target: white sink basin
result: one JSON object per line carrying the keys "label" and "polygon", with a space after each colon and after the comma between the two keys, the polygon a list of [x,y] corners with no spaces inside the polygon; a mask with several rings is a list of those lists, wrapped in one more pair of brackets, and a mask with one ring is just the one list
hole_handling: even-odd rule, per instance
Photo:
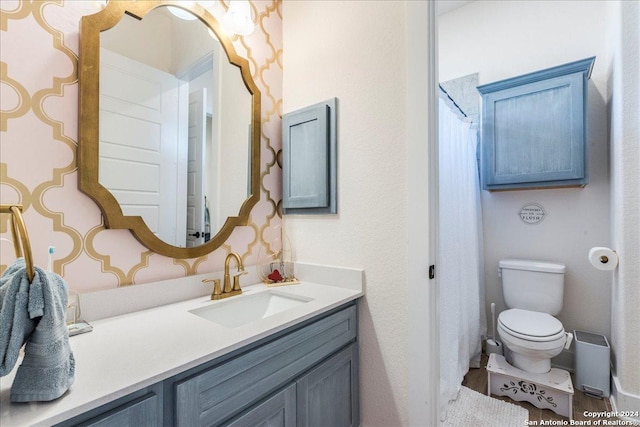
{"label": "white sink basin", "polygon": [[190,311],[189,312],[207,320],[228,328],[234,328],[248,324],[287,310],[297,307],[312,300],[313,299],[270,290],[253,294],[244,294],[214,303],[205,307],[198,308]]}

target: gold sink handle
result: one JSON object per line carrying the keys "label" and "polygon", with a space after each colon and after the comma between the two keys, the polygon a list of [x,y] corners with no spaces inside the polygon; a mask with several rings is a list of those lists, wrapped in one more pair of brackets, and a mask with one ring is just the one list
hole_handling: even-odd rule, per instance
{"label": "gold sink handle", "polygon": [[239,270],[238,274],[234,275],[233,282],[233,286],[232,291],[241,291],[240,284],[240,276],[247,274],[248,274],[248,272],[244,270]]}
{"label": "gold sink handle", "polygon": [[211,300],[215,300],[223,298],[222,294],[222,290],[220,284],[220,279],[203,279],[202,282],[205,283],[213,282],[214,284],[213,290],[211,296]]}

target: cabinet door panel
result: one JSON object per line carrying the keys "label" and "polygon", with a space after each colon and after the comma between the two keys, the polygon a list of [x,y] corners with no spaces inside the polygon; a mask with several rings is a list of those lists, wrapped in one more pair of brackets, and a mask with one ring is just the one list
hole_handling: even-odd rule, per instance
{"label": "cabinet door panel", "polygon": [[80,423],[76,425],[92,427],[155,427],[161,425],[161,412],[157,409],[162,405],[156,393],[151,393],[120,406],[104,414]]}
{"label": "cabinet door panel", "polygon": [[295,427],[296,423],[296,383],[289,386],[285,389],[263,402],[257,405],[241,416],[228,424],[225,424],[226,427]]}
{"label": "cabinet door panel", "polygon": [[284,186],[283,208],[312,208],[328,206],[328,175],[329,171],[328,150],[328,125],[329,107],[325,105],[320,105],[309,110],[305,110],[287,115],[283,119],[284,132],[283,139],[283,176]]}
{"label": "cabinet door panel", "polygon": [[352,344],[328,359],[319,365],[297,381],[298,388],[297,409],[298,427],[354,427],[359,424],[358,401],[358,383],[357,344]]}
{"label": "cabinet door panel", "polygon": [[582,74],[578,73],[493,93],[485,96],[485,116],[490,124],[483,124],[483,140],[488,142],[485,146],[488,172],[485,182],[489,185],[579,179],[584,176],[583,94]]}

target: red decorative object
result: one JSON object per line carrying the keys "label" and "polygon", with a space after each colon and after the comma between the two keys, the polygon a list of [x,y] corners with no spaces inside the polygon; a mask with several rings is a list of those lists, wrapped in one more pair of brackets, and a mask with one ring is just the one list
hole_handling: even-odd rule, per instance
{"label": "red decorative object", "polygon": [[272,272],[272,273],[268,275],[268,279],[273,280],[271,281],[277,282],[283,280],[283,278],[278,270],[277,269]]}

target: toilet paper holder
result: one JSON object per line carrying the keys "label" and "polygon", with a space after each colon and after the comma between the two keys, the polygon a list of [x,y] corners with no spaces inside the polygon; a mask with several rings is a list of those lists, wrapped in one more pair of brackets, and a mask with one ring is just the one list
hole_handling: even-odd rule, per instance
{"label": "toilet paper holder", "polygon": [[616,251],[606,247],[593,247],[589,252],[588,257],[589,261],[596,269],[601,270],[612,270],[616,268],[619,259]]}

